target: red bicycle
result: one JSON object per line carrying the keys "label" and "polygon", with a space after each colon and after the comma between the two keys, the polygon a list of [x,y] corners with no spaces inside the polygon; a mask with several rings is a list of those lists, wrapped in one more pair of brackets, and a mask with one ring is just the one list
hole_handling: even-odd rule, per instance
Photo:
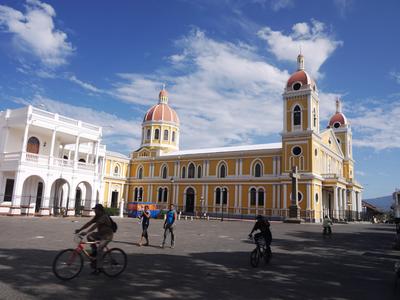
{"label": "red bicycle", "polygon": [[[98,245],[99,241],[90,242],[84,241],[83,235],[79,234],[75,234],[74,239],[78,246],[74,249],[65,249],[58,253],[53,262],[53,272],[55,276],[62,280],[70,280],[79,275],[83,268],[84,258],[85,257],[89,260],[92,267],[95,267],[96,258],[91,256],[89,252],[85,249],[85,245],[89,245],[94,244]],[[115,277],[121,274],[125,269],[127,265],[127,255],[121,248],[108,248],[106,245],[103,257],[103,273],[110,277]]]}

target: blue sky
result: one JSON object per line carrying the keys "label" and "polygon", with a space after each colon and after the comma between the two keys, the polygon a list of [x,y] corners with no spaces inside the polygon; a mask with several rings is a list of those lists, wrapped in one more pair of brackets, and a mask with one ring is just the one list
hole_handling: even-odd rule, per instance
{"label": "blue sky", "polygon": [[127,154],[139,146],[141,119],[148,108],[156,102],[162,83],[166,83],[170,96],[170,105],[176,109],[181,119],[181,149],[186,149],[271,142],[279,142],[282,128],[282,104],[281,95],[286,81],[296,67],[295,60],[301,45],[307,70],[316,80],[320,92],[322,129],[335,110],[334,99],[339,96],[343,101],[343,109],[352,125],[357,178],[365,187],[364,198],[387,195],[400,185],[398,178],[400,146],[399,123],[400,115],[399,10],[399,1],[321,0],[300,1],[296,0],[154,1],[1,1],[0,6],[0,110],[19,107],[29,103],[56,112],[104,126],[104,141],[109,149]]}

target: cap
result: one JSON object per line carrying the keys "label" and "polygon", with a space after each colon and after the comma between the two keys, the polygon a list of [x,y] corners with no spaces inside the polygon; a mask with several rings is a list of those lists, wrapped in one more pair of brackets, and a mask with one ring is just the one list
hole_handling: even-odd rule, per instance
{"label": "cap", "polygon": [[97,204],[91,209],[97,209],[104,210],[104,208],[102,204]]}

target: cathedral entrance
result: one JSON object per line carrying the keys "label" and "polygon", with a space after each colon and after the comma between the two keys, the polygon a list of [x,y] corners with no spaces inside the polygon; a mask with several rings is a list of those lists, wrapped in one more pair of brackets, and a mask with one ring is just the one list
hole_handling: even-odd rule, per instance
{"label": "cathedral entrance", "polygon": [[195,193],[193,189],[194,188],[188,188],[186,191],[185,211],[185,212],[192,213],[194,212],[195,197]]}

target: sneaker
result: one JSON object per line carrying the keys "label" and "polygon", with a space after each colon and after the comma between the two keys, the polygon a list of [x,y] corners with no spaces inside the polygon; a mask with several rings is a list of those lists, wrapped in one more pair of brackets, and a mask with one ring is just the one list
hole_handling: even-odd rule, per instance
{"label": "sneaker", "polygon": [[174,244],[172,244],[171,247],[172,250],[174,248]]}
{"label": "sneaker", "polygon": [[162,244],[161,243],[160,248],[164,248],[164,244]]}

